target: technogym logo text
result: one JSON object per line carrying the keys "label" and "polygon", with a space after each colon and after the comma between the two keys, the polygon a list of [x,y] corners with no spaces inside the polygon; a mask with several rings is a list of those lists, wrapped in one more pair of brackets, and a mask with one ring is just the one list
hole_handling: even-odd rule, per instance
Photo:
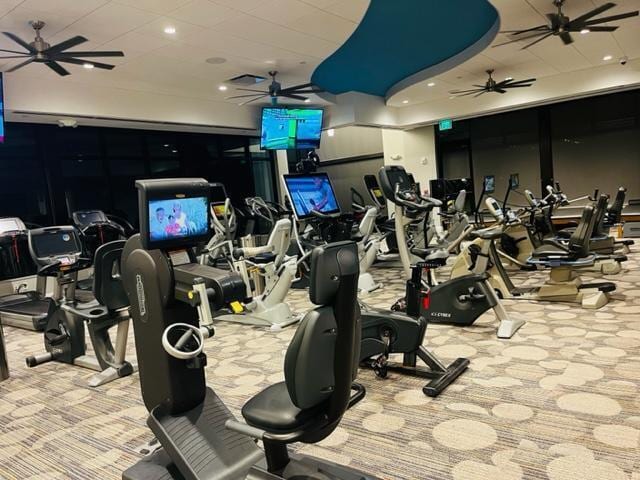
{"label": "technogym logo text", "polygon": [[146,314],[146,302],[142,277],[139,273],[136,276],[136,287],[138,303],[138,307],[141,318],[144,322],[144,317]]}

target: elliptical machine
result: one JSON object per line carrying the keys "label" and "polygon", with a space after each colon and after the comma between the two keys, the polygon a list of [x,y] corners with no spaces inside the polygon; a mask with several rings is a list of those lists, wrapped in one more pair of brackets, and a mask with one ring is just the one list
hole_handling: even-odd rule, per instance
{"label": "elliptical machine", "polygon": [[[365,397],[364,388],[355,383],[359,345],[359,319],[356,300],[358,267],[356,246],[350,241],[314,249],[311,260],[313,272],[309,298],[319,306],[310,311],[301,322],[287,350],[284,362],[284,381],[270,386],[253,397],[241,409],[246,423],[237,420],[213,390],[206,385],[204,369],[208,360],[203,351],[204,340],[214,335],[211,312],[244,295],[244,284],[237,274],[198,264],[192,250],[197,243],[206,241],[207,232],[157,243],[149,233],[148,216],[149,206],[164,199],[192,202],[207,196],[208,183],[203,179],[138,180],[141,232],[126,242],[124,280],[131,303],[137,353],[140,361],[140,377],[142,397],[150,415],[147,422],[162,447],[123,473],[123,480],[206,480],[217,479],[278,480],[377,480],[372,476],[328,461],[288,452],[287,444],[296,442],[317,443],[335,430],[345,412]],[[255,444],[257,440],[262,440],[264,451]]]}
{"label": "elliptical machine", "polygon": [[[426,261],[423,272],[427,277],[425,283],[431,287],[430,303],[421,305],[420,312],[429,322],[449,324],[459,326],[471,326],[482,313],[492,308],[499,322],[497,333],[498,338],[511,338],[525,323],[524,319],[508,315],[496,293],[488,282],[489,274],[485,272],[479,274],[471,273],[437,284],[433,268],[444,265],[449,254],[446,250],[423,248],[414,248],[410,251],[407,244],[406,229],[410,224],[430,211],[433,203],[430,199],[422,197],[413,187],[408,175],[402,166],[383,166],[379,172],[379,180],[386,197],[395,204],[395,222],[398,247],[406,280],[411,280],[413,276],[411,265],[422,260]],[[501,230],[484,229],[474,231],[472,235],[482,238],[496,238],[501,234]],[[486,252],[482,251],[480,255],[489,255],[488,245]]]}
{"label": "elliptical machine", "polygon": [[[232,233],[235,229],[235,211],[228,198],[223,201],[210,204],[214,233],[202,255],[200,264],[216,265],[220,259],[224,259],[229,268],[237,272],[245,281],[245,295],[242,300],[231,304],[232,313],[219,315],[215,319],[250,325],[269,327],[273,330],[278,330],[298,322],[299,318],[293,314],[285,299],[287,293],[295,277],[297,269],[297,259],[286,255],[291,242],[291,219],[282,218],[275,221],[265,246],[234,246]],[[264,283],[264,287],[257,290],[252,275],[258,276]],[[254,198],[254,203],[260,201]],[[266,207],[263,201],[262,207]]]}
{"label": "elliptical machine", "polygon": [[[47,353],[26,357],[26,366],[33,367],[52,361],[70,364],[97,371],[88,381],[89,387],[97,387],[122,377],[130,375],[137,369],[136,365],[125,360],[129,324],[128,301],[120,280],[120,258],[124,244],[123,240],[110,242],[99,247],[96,251],[94,261],[82,257],[82,246],[76,229],[70,226],[52,227],[30,231],[29,243],[35,258],[43,257],[53,249],[60,252],[60,245],[65,245],[65,255],[42,267],[37,274],[41,277],[55,277],[55,288],[54,297],[60,299],[50,313],[44,331],[44,346]],[[96,300],[88,303],[77,303],[75,296],[78,272],[88,268],[93,264],[95,273],[93,291]],[[94,355],[86,355],[85,329],[89,333]],[[116,343],[112,344],[109,330],[117,325]]]}

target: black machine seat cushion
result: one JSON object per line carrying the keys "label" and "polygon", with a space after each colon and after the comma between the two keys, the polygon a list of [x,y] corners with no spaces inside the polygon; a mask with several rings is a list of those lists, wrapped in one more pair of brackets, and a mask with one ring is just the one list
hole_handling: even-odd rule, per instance
{"label": "black machine seat cushion", "polygon": [[321,403],[312,408],[300,409],[293,404],[285,382],[280,382],[266,388],[249,400],[242,408],[242,414],[248,424],[257,428],[276,433],[291,432],[299,429],[313,421],[321,411],[326,408],[325,404]]}
{"label": "black machine seat cushion", "polygon": [[423,258],[424,258],[430,255],[435,251],[439,249],[435,248],[426,248],[414,247],[409,251],[414,255],[418,257]]}
{"label": "black machine seat cushion", "polygon": [[561,256],[569,258],[571,255],[567,250],[555,245],[551,244],[543,244],[535,249],[532,253],[532,257],[536,258],[552,256]]}
{"label": "black machine seat cushion", "polygon": [[274,262],[277,257],[277,255],[272,253],[263,253],[256,256],[247,258],[249,261],[255,264],[263,264],[261,265],[268,264]]}

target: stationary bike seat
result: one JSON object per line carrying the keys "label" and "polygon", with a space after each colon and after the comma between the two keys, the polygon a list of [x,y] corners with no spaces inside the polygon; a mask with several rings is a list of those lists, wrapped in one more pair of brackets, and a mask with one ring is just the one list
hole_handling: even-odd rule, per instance
{"label": "stationary bike seat", "polygon": [[450,255],[448,251],[444,249],[438,249],[427,255],[424,259],[425,266],[432,268],[437,268],[446,265],[447,259]]}
{"label": "stationary bike seat", "polygon": [[247,258],[249,261],[256,264],[267,264],[272,262],[276,260],[276,255],[272,253],[263,253],[256,256]]}

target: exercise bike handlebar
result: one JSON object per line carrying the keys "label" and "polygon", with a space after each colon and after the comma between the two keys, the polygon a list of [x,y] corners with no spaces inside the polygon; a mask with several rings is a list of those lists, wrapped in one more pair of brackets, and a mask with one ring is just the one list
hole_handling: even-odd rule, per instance
{"label": "exercise bike handlebar", "polygon": [[[436,206],[417,194],[412,190],[400,190],[400,184],[398,183],[395,187],[395,192],[394,199],[396,203],[402,206],[416,211],[427,212]],[[410,197],[416,198],[414,200],[410,199]]]}

